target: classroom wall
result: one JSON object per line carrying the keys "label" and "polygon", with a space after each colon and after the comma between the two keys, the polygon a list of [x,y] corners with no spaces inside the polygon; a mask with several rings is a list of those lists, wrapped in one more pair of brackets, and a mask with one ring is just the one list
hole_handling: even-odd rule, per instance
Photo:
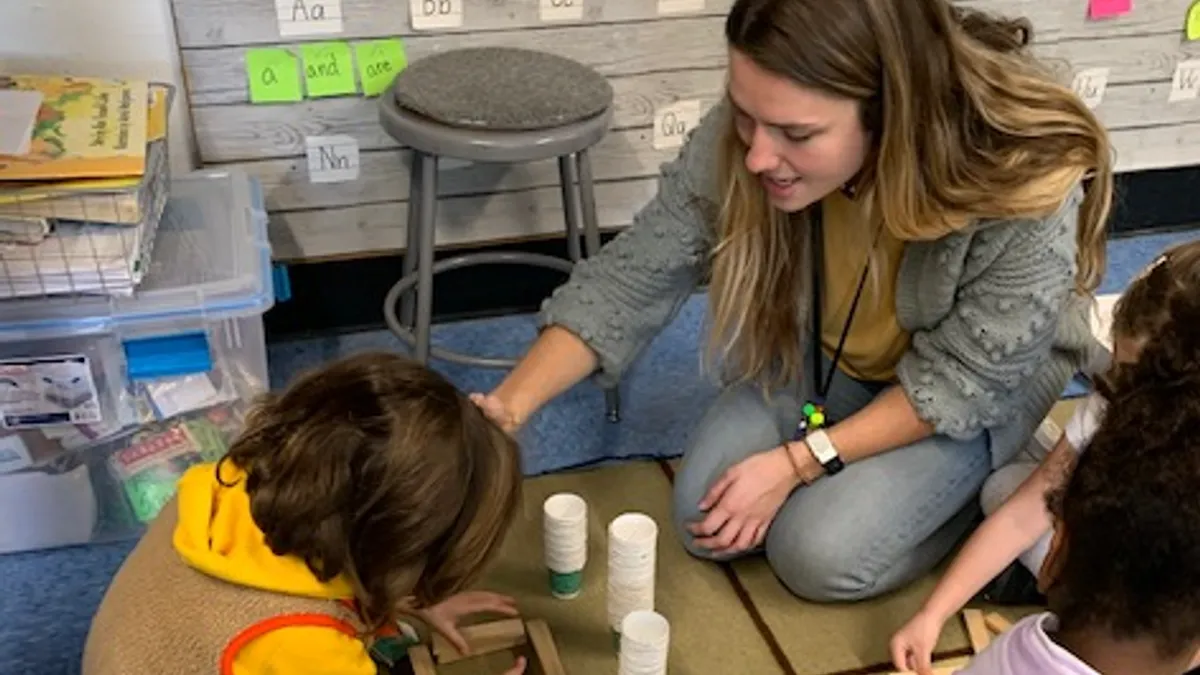
{"label": "classroom wall", "polygon": [[[717,100],[722,89],[725,54],[720,28],[732,0],[585,0],[578,18],[548,21],[539,14],[539,0],[449,0],[459,25],[428,30],[413,30],[406,0],[173,0],[201,159],[205,164],[239,166],[262,180],[271,214],[271,236],[276,258],[293,263],[392,255],[404,248],[408,174],[405,153],[378,127],[376,101],[360,94],[269,105],[249,103],[245,58],[248,50],[274,46],[294,50],[307,41],[402,37],[411,61],[442,50],[471,45],[527,45],[580,60],[607,75],[616,91],[616,110],[611,134],[592,152],[601,227],[622,228],[653,193],[658,167],[678,150],[655,122],[674,109],[686,123]],[[965,5],[1029,16],[1036,26],[1037,53],[1056,59],[1061,79],[1102,94],[1093,107],[1111,131],[1121,172],[1200,164],[1200,98],[1168,101],[1178,64],[1200,57],[1200,41],[1184,41],[1184,20],[1191,0],[1135,0],[1130,13],[1097,21],[1088,17],[1088,0],[963,0]],[[439,246],[448,247],[562,235],[562,219],[555,164],[545,162],[510,168],[474,166],[446,168],[440,173]],[[305,159],[307,137],[346,134],[358,144],[358,177],[340,182],[312,182]],[[297,1],[325,6],[326,18],[340,14],[330,33],[282,37],[276,3],[291,11]],[[681,13],[660,14],[660,3]]]}
{"label": "classroom wall", "polygon": [[177,87],[177,96],[170,120],[171,158],[173,171],[184,172],[195,164],[190,118],[168,0],[0,0],[0,71],[8,73],[65,74],[84,76],[142,78],[172,83]]}

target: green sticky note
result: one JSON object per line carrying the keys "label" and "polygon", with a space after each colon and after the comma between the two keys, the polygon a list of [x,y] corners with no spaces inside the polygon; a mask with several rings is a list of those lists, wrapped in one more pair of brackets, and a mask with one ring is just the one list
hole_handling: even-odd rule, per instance
{"label": "green sticky note", "polygon": [[296,57],[286,49],[272,48],[247,50],[245,59],[251,103],[295,102],[302,100],[301,82]]}
{"label": "green sticky note", "polygon": [[1187,15],[1185,32],[1188,40],[1200,40],[1200,0],[1198,0],[1191,5]]}
{"label": "green sticky note", "polygon": [[353,62],[349,45],[343,42],[321,42],[305,44],[301,47],[307,95],[314,98],[352,94],[357,93],[357,85],[353,69]]}
{"label": "green sticky note", "polygon": [[399,39],[383,39],[356,44],[356,59],[363,92],[366,96],[376,96],[388,89],[397,74],[406,67],[407,61],[403,45]]}

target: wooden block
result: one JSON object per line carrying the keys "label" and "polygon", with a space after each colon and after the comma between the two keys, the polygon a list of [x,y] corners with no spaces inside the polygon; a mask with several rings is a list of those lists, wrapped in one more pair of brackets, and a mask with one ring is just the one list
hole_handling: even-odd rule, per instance
{"label": "wooden block", "polygon": [[533,655],[530,672],[536,675],[567,675],[559,656],[558,651],[548,624],[543,620],[538,619],[527,622],[526,628]]}
{"label": "wooden block", "polygon": [[982,611],[974,609],[967,609],[962,612],[963,619],[966,625],[969,639],[973,652],[977,654],[984,650],[990,644],[991,636],[988,630]]}
{"label": "wooden block", "polygon": [[987,614],[984,618],[985,623],[988,629],[993,633],[998,635],[1004,633],[1012,628],[1012,623],[996,612],[992,612]]}
{"label": "wooden block", "polygon": [[432,639],[434,658],[438,664],[448,664],[464,659],[515,647],[525,643],[526,639],[525,623],[520,619],[514,618],[467,626],[459,629],[471,650],[470,655],[464,655],[440,634],[435,632]]}
{"label": "wooden block", "polygon": [[427,646],[422,645],[416,645],[408,649],[408,655],[413,669],[414,675],[437,675],[432,656]]}

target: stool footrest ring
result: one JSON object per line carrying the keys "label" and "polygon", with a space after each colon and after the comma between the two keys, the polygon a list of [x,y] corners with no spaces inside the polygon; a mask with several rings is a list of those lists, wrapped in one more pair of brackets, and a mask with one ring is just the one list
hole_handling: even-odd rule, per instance
{"label": "stool footrest ring", "polygon": [[[547,255],[523,252],[482,252],[462,255],[440,261],[433,265],[432,275],[472,266],[505,264],[528,265],[557,270],[568,274],[575,268],[572,261]],[[415,348],[416,339],[413,328],[405,325],[398,318],[396,308],[403,295],[417,285],[420,271],[415,271],[396,282],[387,293],[384,303],[384,317],[390,331],[407,344],[411,348]],[[517,363],[516,359],[499,357],[483,357],[468,355],[431,345],[430,356],[445,361],[479,367],[500,369],[511,368]]]}

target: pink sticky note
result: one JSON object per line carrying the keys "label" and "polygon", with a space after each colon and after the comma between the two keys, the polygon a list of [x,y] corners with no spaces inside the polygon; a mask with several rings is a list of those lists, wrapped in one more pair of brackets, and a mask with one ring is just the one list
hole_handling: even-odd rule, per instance
{"label": "pink sticky note", "polygon": [[1132,8],[1132,0],[1089,0],[1089,17],[1092,19],[1100,19],[1118,16],[1129,13]]}

